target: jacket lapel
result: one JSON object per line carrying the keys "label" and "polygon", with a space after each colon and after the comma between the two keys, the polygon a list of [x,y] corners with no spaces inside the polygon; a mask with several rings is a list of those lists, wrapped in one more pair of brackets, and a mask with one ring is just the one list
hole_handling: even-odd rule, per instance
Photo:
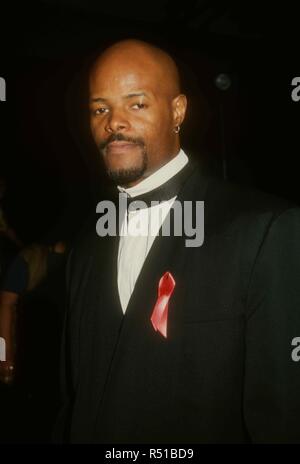
{"label": "jacket lapel", "polygon": [[[155,239],[153,244],[147,256],[137,280],[126,310],[124,324],[122,330],[122,336],[125,335],[132,320],[135,319],[145,326],[151,324],[150,317],[157,298],[159,280],[166,271],[170,271],[175,279],[176,285],[174,292],[171,299],[176,299],[180,289],[180,283],[185,256],[185,241],[186,237],[175,236],[172,217],[172,209],[165,220],[170,220],[170,236],[164,236],[160,233]],[[183,204],[183,201],[194,201],[195,184],[199,184],[197,200],[204,200],[208,180],[199,174],[199,168],[198,164],[194,164],[190,175],[185,182],[178,194],[177,200]],[[117,280],[115,273],[114,279]],[[151,325],[149,329],[153,329]]]}

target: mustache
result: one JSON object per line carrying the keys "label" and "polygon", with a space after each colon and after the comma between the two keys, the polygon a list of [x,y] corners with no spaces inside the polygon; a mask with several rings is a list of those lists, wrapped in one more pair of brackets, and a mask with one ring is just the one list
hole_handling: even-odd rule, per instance
{"label": "mustache", "polygon": [[111,143],[117,141],[122,141],[126,142],[133,143],[142,147],[146,146],[145,145],[144,140],[141,138],[136,138],[124,136],[124,135],[120,133],[116,133],[109,136],[109,138],[102,142],[98,145],[99,150],[104,150],[110,142]]}

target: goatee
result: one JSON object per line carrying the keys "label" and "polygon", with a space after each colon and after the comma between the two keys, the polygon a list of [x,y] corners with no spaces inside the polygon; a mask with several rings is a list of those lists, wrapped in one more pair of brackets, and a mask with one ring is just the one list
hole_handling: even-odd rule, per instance
{"label": "goatee", "polygon": [[106,149],[108,144],[115,141],[122,141],[137,144],[143,149],[142,154],[142,163],[140,167],[138,167],[127,169],[119,169],[115,170],[107,169],[107,173],[110,179],[120,186],[125,186],[140,179],[144,174],[147,168],[148,162],[147,152],[146,154],[144,140],[140,138],[136,138],[125,136],[121,133],[114,133],[107,139],[99,144],[98,148],[105,160],[106,154]]}
{"label": "goatee", "polygon": [[113,170],[107,169],[107,173],[110,179],[118,185],[127,187],[126,186],[142,178],[147,169],[147,154],[143,151],[142,165],[138,167],[127,169],[123,169]]}

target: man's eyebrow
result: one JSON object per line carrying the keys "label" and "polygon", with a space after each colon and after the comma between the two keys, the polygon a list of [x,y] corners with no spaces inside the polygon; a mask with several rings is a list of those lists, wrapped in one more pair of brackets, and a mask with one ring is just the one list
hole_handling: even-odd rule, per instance
{"label": "man's eyebrow", "polygon": [[[133,92],[128,94],[123,97],[125,99],[127,99],[135,97],[143,96],[147,97],[148,95],[144,92]],[[106,103],[107,101],[108,100],[102,97],[95,97],[90,99],[90,102],[101,102]]]}
{"label": "man's eyebrow", "polygon": [[135,93],[131,93],[125,96],[124,98],[126,99],[136,97],[143,96],[147,97],[147,94],[144,92],[133,92]]}
{"label": "man's eyebrow", "polygon": [[96,98],[92,98],[91,97],[90,102],[104,102],[108,101],[104,98],[100,97],[94,97]]}

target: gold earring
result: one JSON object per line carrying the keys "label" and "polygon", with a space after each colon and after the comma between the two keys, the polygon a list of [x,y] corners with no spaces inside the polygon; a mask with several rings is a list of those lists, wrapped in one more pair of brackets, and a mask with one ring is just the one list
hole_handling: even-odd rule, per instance
{"label": "gold earring", "polygon": [[180,129],[180,127],[178,124],[176,127],[175,125],[174,131],[175,133],[179,133]]}

